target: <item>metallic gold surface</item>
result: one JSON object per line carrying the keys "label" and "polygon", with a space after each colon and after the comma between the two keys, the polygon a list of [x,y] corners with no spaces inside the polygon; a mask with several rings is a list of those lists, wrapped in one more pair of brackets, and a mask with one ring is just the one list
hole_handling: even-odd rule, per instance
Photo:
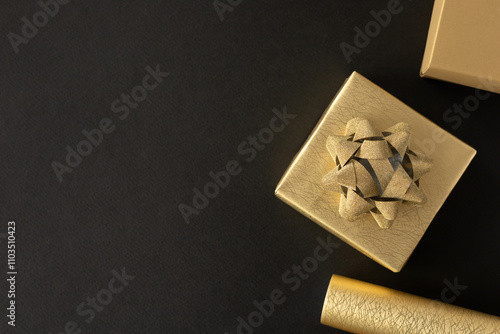
{"label": "metallic gold surface", "polygon": [[405,123],[399,123],[381,132],[368,120],[361,118],[354,118],[347,123],[345,136],[334,135],[327,138],[326,148],[337,165],[321,179],[325,189],[341,194],[339,213],[342,217],[351,221],[356,219],[362,214],[370,212],[381,228],[390,228],[398,214],[401,204],[409,202],[414,205],[424,204],[425,196],[419,185],[420,178],[431,170],[432,162],[424,155],[410,150],[408,145],[410,141],[411,127]]}
{"label": "metallic gold surface", "polygon": [[479,312],[405,293],[380,286],[337,275],[333,275],[328,288],[321,317],[322,324],[358,334],[368,333],[373,334],[447,334],[464,333],[491,334],[500,333],[500,318]]}
{"label": "metallic gold surface", "polygon": [[464,0],[436,0],[434,6],[421,72],[422,77],[433,78],[500,93],[500,45],[498,36],[500,29],[500,5],[498,0],[482,0],[478,1]]}
{"label": "metallic gold surface", "polygon": [[[476,153],[474,149],[440,128],[359,74],[354,72],[347,80],[325,112],[309,137],[290,165],[276,188],[276,194],[280,199],[366,255],[395,272],[400,271],[418,243],[432,220]],[[396,223],[389,229],[381,229],[371,215],[367,214],[352,222],[341,217],[339,212],[340,194],[335,194],[325,189],[321,181],[324,176],[336,166],[325,146],[328,138],[332,133],[344,133],[348,121],[356,117],[368,119],[379,129],[385,129],[400,122],[411,125],[412,133],[411,145],[433,159],[434,164],[431,170],[420,181],[420,186],[425,192],[428,202],[423,206],[402,205]]]}

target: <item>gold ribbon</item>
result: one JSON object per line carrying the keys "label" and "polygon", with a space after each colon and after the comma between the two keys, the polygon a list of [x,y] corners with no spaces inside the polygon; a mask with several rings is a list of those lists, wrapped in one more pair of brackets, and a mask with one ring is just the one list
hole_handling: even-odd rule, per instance
{"label": "gold ribbon", "polygon": [[328,136],[326,146],[337,166],[322,178],[322,183],[326,189],[341,194],[339,212],[342,217],[352,221],[369,211],[381,228],[390,228],[395,219],[402,204],[406,202],[417,205],[425,204],[426,197],[419,185],[420,178],[432,168],[432,161],[421,153],[415,152],[409,149],[411,127],[406,123],[399,123],[381,132],[368,119],[354,118],[347,123],[344,136]]}

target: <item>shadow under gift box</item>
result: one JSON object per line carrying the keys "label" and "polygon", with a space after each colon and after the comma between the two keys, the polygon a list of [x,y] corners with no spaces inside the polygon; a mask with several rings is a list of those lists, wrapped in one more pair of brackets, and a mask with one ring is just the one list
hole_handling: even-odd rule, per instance
{"label": "shadow under gift box", "polygon": [[[355,71],[347,80],[327,109],[303,146],[293,160],[275,190],[277,197],[361,252],[394,272],[399,272],[405,264],[431,222],[476,153],[474,149],[442,129]],[[420,185],[427,197],[427,201],[422,207],[403,204],[393,225],[387,229],[380,228],[370,214],[365,214],[355,221],[349,221],[341,217],[339,213],[340,194],[324,190],[321,179],[336,166],[326,147],[327,138],[331,135],[344,135],[346,123],[356,117],[368,119],[380,129],[386,129],[400,122],[407,122],[411,127],[410,149],[422,151],[433,159],[434,164],[430,172],[420,179]]]}

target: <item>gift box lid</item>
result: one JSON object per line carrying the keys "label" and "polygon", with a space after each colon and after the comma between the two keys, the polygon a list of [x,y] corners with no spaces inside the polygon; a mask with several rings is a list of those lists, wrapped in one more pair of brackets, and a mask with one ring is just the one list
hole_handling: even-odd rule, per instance
{"label": "gift box lid", "polygon": [[438,79],[468,86],[493,92],[500,93],[500,2],[496,0],[482,0],[478,1],[464,0],[436,0],[434,6],[425,52],[420,73],[422,77]]}

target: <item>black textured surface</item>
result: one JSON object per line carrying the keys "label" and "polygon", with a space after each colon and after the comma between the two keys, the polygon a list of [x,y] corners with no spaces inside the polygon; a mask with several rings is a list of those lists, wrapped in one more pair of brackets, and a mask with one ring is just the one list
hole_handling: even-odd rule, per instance
{"label": "black textured surface", "polygon": [[[20,34],[24,15],[30,20],[41,7],[34,1],[7,1],[0,5],[1,50],[0,113],[0,236],[2,277],[6,276],[6,237],[8,221],[16,221],[17,278],[16,287],[16,327],[6,326],[7,286],[2,278],[1,333],[60,333],[71,320],[85,333],[236,333],[239,317],[246,318],[256,309],[252,301],[268,299],[274,289],[282,290],[286,299],[254,332],[259,333],[342,333],[319,324],[323,300],[331,274],[335,273],[439,300],[443,291],[457,305],[499,315],[499,227],[496,189],[500,188],[497,153],[500,95],[490,96],[455,129],[443,117],[445,111],[474,93],[474,89],[418,77],[434,2],[401,0],[403,10],[348,64],[338,44],[343,41],[352,44],[355,30],[373,19],[369,11],[387,8],[387,1],[231,1],[235,6],[220,19],[211,1],[73,1],[60,7],[58,13],[15,53],[7,34]],[[342,242],[327,259],[293,292],[282,274],[314,253],[318,237],[325,239],[329,234],[273,196],[276,184],[341,85],[354,69],[478,150],[478,154],[442,208],[401,274],[394,274]],[[238,161],[242,171],[186,225],[178,207],[180,203],[192,204],[193,188],[201,188],[211,180],[208,173],[221,171],[231,159]],[[95,129],[103,118],[110,118],[116,128],[60,182],[51,166],[53,161],[64,162],[67,144],[73,148],[85,138],[81,131]],[[170,73],[124,120],[110,108],[113,101],[142,83],[147,65]],[[270,123],[273,108],[284,109],[297,117],[250,161],[251,154],[238,154],[238,146]],[[92,318],[77,314],[76,307],[108,286],[113,271],[123,269],[135,278]],[[454,299],[443,280],[455,280],[468,287]]]}

